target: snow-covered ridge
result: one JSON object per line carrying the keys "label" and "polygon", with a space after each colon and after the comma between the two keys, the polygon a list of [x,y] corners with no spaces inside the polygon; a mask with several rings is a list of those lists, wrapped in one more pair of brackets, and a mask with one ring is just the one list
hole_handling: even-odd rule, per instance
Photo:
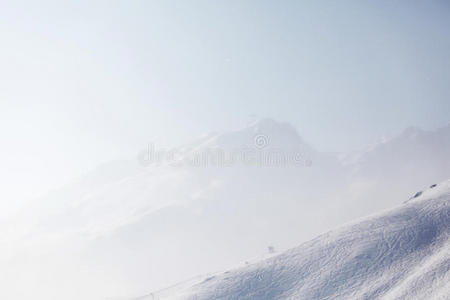
{"label": "snow-covered ridge", "polygon": [[393,209],[355,221],[340,228],[322,235],[297,247],[272,258],[240,268],[211,276],[189,286],[185,284],[174,288],[157,292],[142,298],[142,300],[158,299],[183,300],[235,300],[317,299],[448,299],[450,292],[450,180],[425,190],[422,194],[405,204]]}

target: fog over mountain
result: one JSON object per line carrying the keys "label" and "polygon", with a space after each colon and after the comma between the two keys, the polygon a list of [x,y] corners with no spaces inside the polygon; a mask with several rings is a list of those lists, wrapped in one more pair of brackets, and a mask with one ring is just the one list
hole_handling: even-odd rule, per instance
{"label": "fog over mountain", "polygon": [[152,145],[139,153],[135,159],[116,161],[104,164],[69,185],[54,191],[27,207],[3,229],[1,261],[2,275],[18,283],[0,290],[1,298],[28,299],[104,299],[108,297],[130,297],[144,294],[184,280],[193,276],[228,268],[244,261],[263,257],[270,245],[277,251],[288,249],[352,219],[398,205],[412,197],[417,190],[450,178],[450,126],[429,132],[411,128],[392,138],[363,151],[347,154],[324,153],[305,142],[295,128],[288,124],[269,119],[263,119],[244,128],[224,133],[214,133],[177,148],[164,150]]}
{"label": "fog over mountain", "polygon": [[[193,0],[189,1],[7,0],[0,2],[0,300],[126,300],[199,299],[254,300],[289,299],[299,300],[356,299],[445,299],[448,259],[445,185],[450,178],[450,1],[347,1]],[[441,201],[429,194],[443,192]]]}

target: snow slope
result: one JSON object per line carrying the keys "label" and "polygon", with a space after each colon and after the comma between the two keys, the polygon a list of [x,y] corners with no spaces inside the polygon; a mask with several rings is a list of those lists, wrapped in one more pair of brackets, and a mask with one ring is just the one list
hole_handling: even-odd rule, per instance
{"label": "snow slope", "polygon": [[284,253],[254,264],[204,278],[201,282],[160,291],[142,298],[142,300],[158,299],[185,300],[242,300],[247,299],[264,300],[287,299],[427,299],[450,299],[450,180],[424,191],[421,195],[394,209],[361,219],[329,232]]}

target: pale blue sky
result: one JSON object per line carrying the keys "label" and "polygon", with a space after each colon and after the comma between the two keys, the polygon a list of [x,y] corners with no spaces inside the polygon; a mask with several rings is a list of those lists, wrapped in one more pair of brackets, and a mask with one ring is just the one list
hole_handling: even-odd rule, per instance
{"label": "pale blue sky", "polygon": [[2,169],[0,177],[10,187],[1,197],[31,197],[87,170],[102,161],[133,154],[151,141],[165,147],[182,143],[209,131],[232,129],[243,126],[256,117],[269,117],[292,123],[303,137],[319,150],[346,151],[370,143],[385,134],[394,134],[411,125],[429,129],[447,125],[450,121],[450,4],[446,1],[194,1],[0,1],[0,122]]}

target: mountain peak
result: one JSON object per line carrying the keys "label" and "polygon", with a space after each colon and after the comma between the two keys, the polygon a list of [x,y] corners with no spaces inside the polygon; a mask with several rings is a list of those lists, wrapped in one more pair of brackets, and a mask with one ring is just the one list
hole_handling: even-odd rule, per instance
{"label": "mountain peak", "polygon": [[219,135],[212,141],[216,146],[224,148],[232,148],[253,147],[255,146],[260,149],[262,148],[287,149],[300,148],[309,150],[313,149],[304,142],[295,129],[291,124],[285,122],[281,122],[268,118],[263,118],[245,127],[238,130],[223,133]]}
{"label": "mountain peak", "polygon": [[411,126],[410,126],[403,131],[402,135],[410,138],[414,138],[423,133],[423,130],[417,127]]}
{"label": "mountain peak", "polygon": [[280,122],[270,118],[262,118],[250,125],[249,127],[257,130],[268,131],[266,130],[274,131],[272,130],[282,131],[286,131],[295,132],[296,135],[297,133],[295,129],[290,123],[284,122]]}
{"label": "mountain peak", "polygon": [[271,118],[261,118],[251,124],[251,126],[277,126],[284,122],[280,122],[275,120]]}

